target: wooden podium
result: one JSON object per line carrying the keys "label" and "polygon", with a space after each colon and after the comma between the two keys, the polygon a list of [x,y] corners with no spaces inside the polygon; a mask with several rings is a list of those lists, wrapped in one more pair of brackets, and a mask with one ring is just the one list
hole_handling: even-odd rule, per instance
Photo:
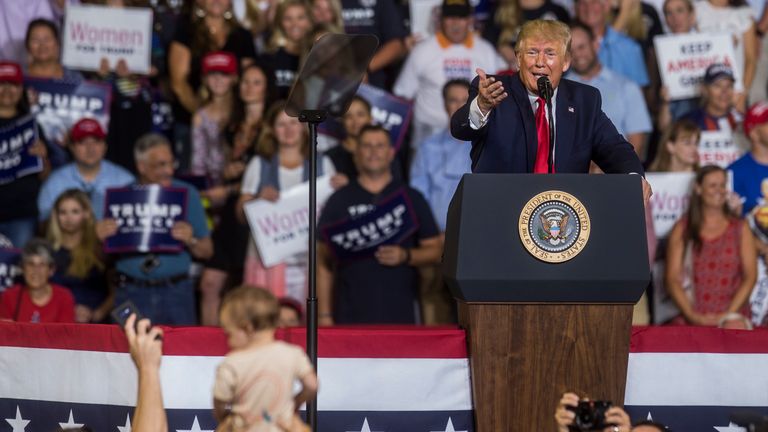
{"label": "wooden podium", "polygon": [[[452,292],[459,302],[459,322],[468,333],[473,399],[477,432],[535,432],[555,430],[554,411],[562,393],[568,390],[623,406],[633,305],[640,298],[650,279],[640,177],[632,175],[567,175],[475,174],[464,176],[449,208],[443,270]],[[534,248],[549,261],[573,254],[564,262],[547,262],[529,252],[532,239],[524,233],[544,239],[552,226],[533,228],[524,221],[545,220],[547,216],[565,224],[561,227],[572,236],[588,233],[588,240],[579,243],[578,251],[552,252]],[[552,205],[552,197],[562,198],[578,215],[571,213],[569,223],[558,211],[569,206]],[[564,197],[576,198],[576,204]]]}

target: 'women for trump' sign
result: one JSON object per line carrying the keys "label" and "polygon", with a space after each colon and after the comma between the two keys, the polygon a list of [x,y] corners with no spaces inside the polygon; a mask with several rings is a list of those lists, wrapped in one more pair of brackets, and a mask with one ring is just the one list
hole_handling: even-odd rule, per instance
{"label": "'women for trump' sign", "polygon": [[150,60],[152,32],[152,10],[148,8],[114,8],[99,6],[85,6],[67,5],[63,36],[63,64],[71,68],[89,70],[99,70],[101,59],[106,58],[113,69],[120,59],[124,59],[130,71],[137,73],[148,74],[150,70]]}

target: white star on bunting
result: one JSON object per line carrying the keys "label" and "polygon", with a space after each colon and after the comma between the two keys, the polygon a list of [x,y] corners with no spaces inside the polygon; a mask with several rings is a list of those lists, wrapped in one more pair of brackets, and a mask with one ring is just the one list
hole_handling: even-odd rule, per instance
{"label": "white star on bunting", "polygon": [[346,431],[349,432],[375,432],[371,430],[369,425],[368,422],[367,418],[368,417],[364,418],[364,422],[360,431]]}
{"label": "white star on bunting", "polygon": [[117,426],[118,431],[121,432],[131,432],[132,428],[130,418],[130,414],[126,414],[126,422],[124,426]]}
{"label": "white star on bunting", "polygon": [[63,429],[75,429],[84,426],[84,424],[75,423],[73,417],[73,410],[70,410],[69,415],[68,421],[65,423],[59,423],[60,427]]}
{"label": "white star on bunting", "polygon": [[716,426],[713,428],[719,432],[746,432],[746,429],[743,428],[731,422],[728,426],[722,426],[718,427]]}
{"label": "white star on bunting", "polygon": [[21,417],[19,406],[17,405],[16,413],[16,417],[12,419],[5,419],[12,428],[12,432],[25,432],[25,428],[30,422],[30,420],[26,420]]}
{"label": "white star on bunting", "polygon": [[469,432],[465,430],[463,431],[456,431],[452,422],[452,420],[450,416],[449,418],[444,431],[431,431],[434,432]]}
{"label": "white star on bunting", "polygon": [[176,432],[215,432],[212,430],[202,430],[199,424],[199,422],[197,416],[195,416],[194,419],[191,429],[187,430],[176,430]]}

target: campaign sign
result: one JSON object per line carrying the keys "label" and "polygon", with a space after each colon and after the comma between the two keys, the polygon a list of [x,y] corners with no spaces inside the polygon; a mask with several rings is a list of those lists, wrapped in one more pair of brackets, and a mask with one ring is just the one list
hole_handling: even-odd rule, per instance
{"label": "campaign sign", "polygon": [[377,204],[374,209],[356,218],[349,218],[326,227],[322,231],[323,238],[335,257],[340,260],[360,259],[372,257],[380,245],[398,244],[418,229],[419,224],[411,203],[404,188],[390,197]]}
{"label": "campaign sign", "polygon": [[20,266],[20,250],[13,248],[0,248],[0,293],[12,286],[16,282],[18,277],[22,274]]}
{"label": "campaign sign", "polygon": [[36,119],[49,141],[63,146],[70,129],[76,122],[84,117],[95,118],[107,131],[109,120],[109,112],[111,101],[111,89],[109,85],[100,83],[85,81],[78,83],[60,80],[28,79],[24,82],[34,95],[33,100],[32,112],[36,114]]}
{"label": "campaign sign", "polygon": [[128,68],[132,73],[149,74],[152,37],[152,10],[148,8],[114,8],[102,6],[67,5],[67,9],[62,36],[62,62],[65,66],[75,69],[98,71],[102,57],[106,58],[113,69],[121,58],[127,63]]}
{"label": "campaign sign", "polygon": [[650,200],[654,231],[657,238],[664,238],[668,236],[674,225],[687,210],[694,177],[694,173],[684,172],[676,173],[668,172],[646,173],[646,179],[654,192]]}
{"label": "campaign sign", "polygon": [[0,184],[10,183],[18,178],[34,173],[42,171],[43,167],[43,163],[40,158],[29,154],[29,149],[37,140],[37,134],[34,116],[27,115],[8,126],[0,128]]}
{"label": "campaign sign", "polygon": [[[244,210],[254,239],[257,246],[262,263],[267,267],[273,266],[298,253],[304,253],[308,252],[309,236],[309,182],[305,182],[280,193],[280,198],[276,203],[260,199],[245,203]],[[333,192],[330,182],[330,175],[317,178],[317,201],[318,211]]]}
{"label": "campaign sign", "polygon": [[724,33],[689,33],[678,35],[662,35],[654,37],[654,44],[657,53],[659,69],[663,84],[667,87],[670,99],[675,100],[696,97],[700,92],[700,83],[708,66],[715,63],[723,63],[731,67],[734,73],[736,90],[740,92],[743,88],[740,67],[736,59],[731,35]]}
{"label": "campaign sign", "polygon": [[[365,84],[361,84],[358,90],[357,95],[362,97],[370,103],[372,108],[372,112],[373,122],[382,126],[390,133],[391,140],[395,149],[399,149],[405,138],[411,118],[412,112],[412,103],[376,87]],[[329,135],[338,138],[343,138],[344,132],[343,126],[336,120],[330,119],[319,126],[318,131],[320,134]]]}
{"label": "campaign sign", "polygon": [[654,293],[653,298],[654,324],[662,324],[676,317],[680,313],[665,286],[665,274],[666,270],[665,261],[667,239],[674,225],[687,211],[694,179],[694,173],[646,173],[646,178],[654,192],[650,200],[651,210],[656,237],[660,240],[657,249],[657,260],[652,264],[653,287]]}
{"label": "campaign sign", "polygon": [[186,219],[187,190],[183,188],[165,188],[158,185],[149,185],[107,189],[106,195],[104,214],[106,218],[114,219],[118,224],[118,232],[105,240],[105,251],[109,253],[138,252],[180,252],[184,246],[171,236],[171,230],[175,222]]}
{"label": "campaign sign", "polygon": [[701,166],[712,165],[716,165],[725,168],[742,156],[742,152],[733,139],[733,133],[729,131],[702,131],[699,145],[699,162]]}

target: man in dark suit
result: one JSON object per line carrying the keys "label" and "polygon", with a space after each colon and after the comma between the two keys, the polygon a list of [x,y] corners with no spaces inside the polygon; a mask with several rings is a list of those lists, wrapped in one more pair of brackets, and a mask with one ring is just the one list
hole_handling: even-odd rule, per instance
{"label": "man in dark suit", "polygon": [[[474,173],[587,173],[593,160],[605,173],[630,173],[643,174],[642,164],[631,146],[601,110],[601,98],[598,89],[568,80],[561,80],[562,75],[570,66],[570,32],[568,26],[557,21],[535,20],[526,23],[521,29],[516,48],[520,69],[518,74],[510,76],[488,76],[481,68],[470,89],[469,101],[451,117],[451,129],[453,136],[460,140],[472,140],[472,165]],[[552,153],[550,147],[546,104],[539,94],[537,82],[541,77],[548,77],[553,90],[552,103],[555,132]],[[643,180],[644,199],[648,199],[652,192],[647,182]]]}

